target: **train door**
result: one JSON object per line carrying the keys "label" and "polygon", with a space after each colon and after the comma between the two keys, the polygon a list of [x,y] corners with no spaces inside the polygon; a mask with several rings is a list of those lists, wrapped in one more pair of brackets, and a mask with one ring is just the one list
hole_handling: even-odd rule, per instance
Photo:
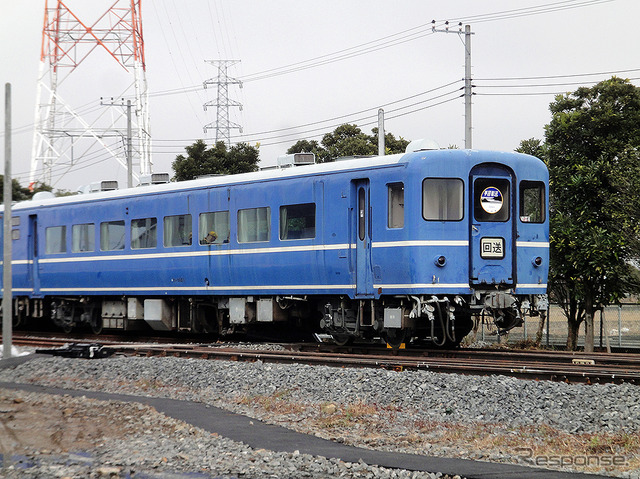
{"label": "train door", "polygon": [[27,247],[29,283],[33,289],[33,296],[36,297],[40,296],[39,262],[38,261],[39,256],[38,247],[37,222],[37,215],[29,215],[28,238],[28,245]]}
{"label": "train door", "polygon": [[373,277],[371,263],[371,220],[370,197],[369,181],[365,179],[363,180],[357,180],[353,182],[355,204],[353,210],[356,212],[354,220],[353,230],[355,234],[356,291],[356,297],[371,296],[373,293]]}
{"label": "train door", "polygon": [[514,211],[515,200],[513,191],[514,177],[510,170],[494,164],[481,164],[473,169],[470,176],[470,220],[471,224],[470,243],[470,285],[475,286],[514,286],[516,282],[514,263],[515,254],[514,227],[515,216]]}

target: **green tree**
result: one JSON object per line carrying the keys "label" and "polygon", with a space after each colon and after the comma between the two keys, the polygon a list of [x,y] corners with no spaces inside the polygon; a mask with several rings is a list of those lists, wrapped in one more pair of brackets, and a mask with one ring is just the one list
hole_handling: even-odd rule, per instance
{"label": "green tree", "polygon": [[[314,140],[300,140],[287,150],[287,153],[310,152],[315,154],[318,162],[334,161],[336,158],[361,155],[365,156],[378,154],[378,128],[372,129],[372,135],[366,135],[356,124],[344,124],[337,127],[333,132],[325,134],[320,143]],[[409,142],[401,137],[397,139],[390,133],[385,133],[385,154],[403,153]]]}
{"label": "green tree", "polygon": [[592,351],[594,344],[594,313],[603,307],[639,290],[638,277],[632,263],[640,257],[640,89],[628,81],[614,77],[590,88],[582,87],[572,93],[557,96],[550,106],[552,120],[545,128],[545,144],[538,145],[547,161],[550,173],[550,234],[551,257],[550,290],[563,305],[569,328],[567,349],[576,349],[578,332],[581,323],[585,321],[585,350]]}
{"label": "green tree", "polygon": [[181,155],[177,156],[172,165],[175,181],[182,181],[194,179],[199,176],[213,174],[235,174],[258,170],[259,153],[257,148],[245,143],[240,143],[228,149],[224,142],[218,142],[209,149],[203,140],[198,140],[192,145],[185,147],[187,156]]}
{"label": "green tree", "polygon": [[522,140],[519,145],[515,150],[517,152],[526,154],[534,156],[540,159],[545,160],[545,152],[544,143],[539,139],[531,138],[527,140]]}
{"label": "green tree", "polygon": [[[52,187],[43,183],[37,182],[30,188],[21,186],[17,179],[13,178],[12,181],[12,201],[15,202],[30,200],[35,193],[42,191],[52,191]],[[0,202],[4,202],[4,192],[2,187],[0,186]],[[0,185],[3,185],[4,176],[0,174]]]}

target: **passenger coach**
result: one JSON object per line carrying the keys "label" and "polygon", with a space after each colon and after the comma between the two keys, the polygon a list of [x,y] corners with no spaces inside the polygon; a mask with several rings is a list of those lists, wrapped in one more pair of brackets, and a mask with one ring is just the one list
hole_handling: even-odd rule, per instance
{"label": "passenger coach", "polygon": [[521,324],[523,315],[545,311],[548,261],[547,169],[539,159],[524,154],[468,150],[412,150],[413,142],[408,153],[275,169],[251,173],[18,203],[12,211],[14,321],[49,317],[66,331],[86,322],[97,332],[103,328],[128,330],[148,325],[157,330],[211,331],[223,334],[261,324],[289,322],[311,331],[329,332],[340,344],[355,338],[382,337],[394,345],[413,339],[429,339],[439,345],[455,345],[471,330],[473,316],[491,317],[502,331]]}

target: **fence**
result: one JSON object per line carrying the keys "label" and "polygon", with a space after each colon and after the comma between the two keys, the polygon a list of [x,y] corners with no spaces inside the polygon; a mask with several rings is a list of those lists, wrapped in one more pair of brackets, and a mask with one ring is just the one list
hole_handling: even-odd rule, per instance
{"label": "fence", "polygon": [[[612,349],[640,349],[640,304],[621,304],[623,305],[606,307],[603,312],[597,312],[594,319],[595,339],[594,344],[596,348],[607,348],[607,338]],[[551,304],[542,338],[542,345],[553,346],[566,346],[568,333],[567,320],[559,306]],[[500,342],[513,343],[528,339],[534,340],[538,329],[539,317],[527,317],[523,326],[510,331],[507,337],[500,338]],[[498,338],[494,328],[482,324],[478,329],[474,340],[497,344]],[[578,347],[584,347],[584,321],[579,328]]]}

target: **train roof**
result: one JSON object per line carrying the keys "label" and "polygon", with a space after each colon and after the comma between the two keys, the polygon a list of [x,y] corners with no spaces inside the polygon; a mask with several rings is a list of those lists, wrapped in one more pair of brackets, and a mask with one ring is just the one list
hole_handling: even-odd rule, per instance
{"label": "train roof", "polygon": [[[531,156],[512,152],[443,149],[414,152],[354,159],[285,168],[266,169],[254,172],[231,175],[221,175],[186,181],[144,186],[108,191],[62,197],[37,199],[20,202],[12,205],[12,210],[18,210],[57,205],[91,202],[102,200],[121,198],[168,192],[175,192],[217,186],[222,186],[286,178],[310,176],[321,174],[370,169],[398,165],[407,165],[412,159],[421,160],[428,156],[436,158],[438,157],[462,154],[467,157],[478,155],[480,161],[495,160],[496,155],[502,156],[503,161],[507,156],[514,159],[504,163],[513,163],[516,155],[521,161],[525,158],[542,163],[539,159]],[[4,210],[4,206],[0,204],[0,212]]]}

